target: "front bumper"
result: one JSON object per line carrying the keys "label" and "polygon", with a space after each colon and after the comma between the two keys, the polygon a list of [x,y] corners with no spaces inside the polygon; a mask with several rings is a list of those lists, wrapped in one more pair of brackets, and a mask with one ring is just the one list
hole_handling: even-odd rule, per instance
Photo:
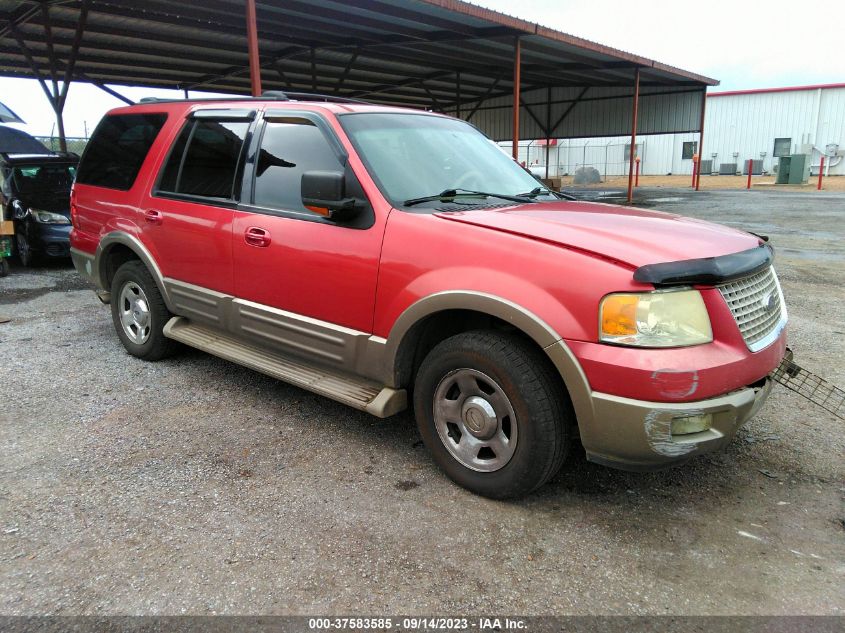
{"label": "front bumper", "polygon": [[[685,461],[691,457],[721,448],[731,441],[739,428],[756,414],[767,398],[774,382],[768,377],[754,385],[722,396],[700,401],[670,403],[650,402],[593,392],[592,397],[594,415],[587,439],[582,436],[589,461],[627,470],[651,470]],[[671,429],[673,419],[687,416],[712,414],[712,425],[710,429],[697,433],[673,436]]]}
{"label": "front bumper", "polygon": [[[677,351],[631,350],[588,344],[592,351],[603,347],[606,355],[603,366],[611,376],[594,382],[610,385],[616,393],[612,394],[593,383],[584,370],[590,364],[574,352],[586,349],[576,342],[559,341],[544,349],[564,380],[577,419],[580,439],[590,461],[628,470],[653,470],[683,462],[696,455],[719,449],[730,442],[739,428],[758,412],[768,396],[773,384],[771,377],[783,357],[790,355],[783,332],[777,342],[765,350],[754,354],[735,352],[743,361],[733,358],[719,369],[710,353],[714,347],[700,346],[693,351],[696,356],[678,355]],[[677,417],[712,415],[710,429],[698,433],[672,436],[672,420]],[[683,360],[687,367],[698,367],[698,371],[684,372],[664,361]],[[648,382],[640,380],[643,375],[652,379]],[[632,382],[635,386],[634,395],[630,394]],[[655,370],[662,365],[668,369]]]}
{"label": "front bumper", "polygon": [[46,224],[42,225],[34,225],[29,234],[31,248],[40,254],[50,257],[65,258],[70,256],[70,232],[72,227],[69,225],[55,225]]}

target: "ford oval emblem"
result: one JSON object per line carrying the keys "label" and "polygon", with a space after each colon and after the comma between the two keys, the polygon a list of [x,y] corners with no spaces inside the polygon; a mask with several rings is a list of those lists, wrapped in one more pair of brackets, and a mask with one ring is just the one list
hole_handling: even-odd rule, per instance
{"label": "ford oval emblem", "polygon": [[776,307],[777,303],[777,299],[775,293],[771,292],[765,296],[761,299],[760,303],[766,313],[773,311]]}

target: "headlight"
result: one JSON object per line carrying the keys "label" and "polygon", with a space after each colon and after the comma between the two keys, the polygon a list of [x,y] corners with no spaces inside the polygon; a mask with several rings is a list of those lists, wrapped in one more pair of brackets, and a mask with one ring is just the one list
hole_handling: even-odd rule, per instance
{"label": "headlight", "polygon": [[36,222],[44,224],[52,224],[65,225],[70,224],[70,220],[66,216],[56,213],[34,209],[29,209],[29,210]]}
{"label": "headlight", "polygon": [[700,292],[696,290],[658,291],[644,293],[608,294],[600,303],[600,341],[616,344],[643,347],[676,347],[702,344],[713,341],[710,320]]}

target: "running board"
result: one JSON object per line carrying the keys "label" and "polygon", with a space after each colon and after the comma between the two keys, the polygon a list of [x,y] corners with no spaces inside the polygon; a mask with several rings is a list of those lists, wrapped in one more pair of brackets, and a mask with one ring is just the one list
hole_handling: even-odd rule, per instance
{"label": "running board", "polygon": [[196,324],[182,317],[173,317],[164,327],[164,336],[315,393],[319,394],[381,418],[389,417],[407,408],[407,395],[405,390],[388,388],[363,378],[312,365],[303,360],[293,358],[241,340],[230,334],[202,325]]}

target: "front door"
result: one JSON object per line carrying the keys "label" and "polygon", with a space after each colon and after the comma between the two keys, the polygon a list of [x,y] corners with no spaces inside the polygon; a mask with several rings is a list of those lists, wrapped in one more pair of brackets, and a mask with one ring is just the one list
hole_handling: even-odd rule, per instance
{"label": "front door", "polygon": [[[326,121],[313,112],[294,113],[269,111],[265,115],[257,150],[246,176],[245,193],[248,197],[234,213],[232,247],[236,304],[235,327],[245,334],[277,348],[347,368],[354,362],[356,341],[371,332],[379,260],[384,224],[376,218],[348,163],[345,151]],[[347,176],[347,192],[362,200],[361,212],[348,222],[333,222],[304,207],[301,198],[301,179],[304,171],[344,171]]]}

